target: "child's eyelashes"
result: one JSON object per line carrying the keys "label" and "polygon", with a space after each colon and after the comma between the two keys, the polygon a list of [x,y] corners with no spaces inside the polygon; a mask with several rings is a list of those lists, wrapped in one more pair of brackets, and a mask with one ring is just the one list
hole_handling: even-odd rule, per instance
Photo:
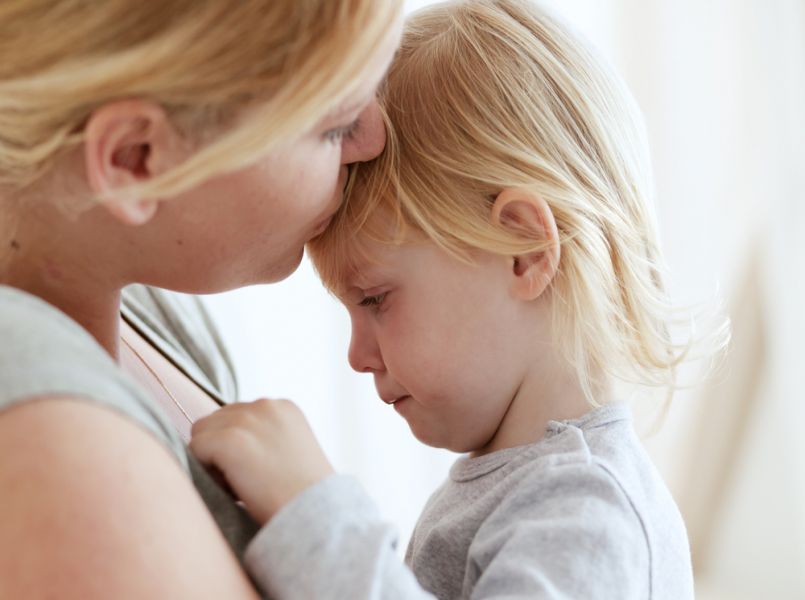
{"label": "child's eyelashes", "polygon": [[356,120],[345,126],[334,128],[329,130],[324,133],[324,138],[328,141],[335,144],[341,143],[345,140],[350,140],[354,137],[359,125],[359,119]]}
{"label": "child's eyelashes", "polygon": [[359,303],[359,306],[372,308],[375,309],[379,308],[388,293],[386,292],[383,293],[364,297]]}

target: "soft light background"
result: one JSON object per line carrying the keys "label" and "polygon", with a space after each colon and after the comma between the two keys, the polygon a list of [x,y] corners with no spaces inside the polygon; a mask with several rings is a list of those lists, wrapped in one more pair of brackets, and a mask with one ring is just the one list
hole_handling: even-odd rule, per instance
{"label": "soft light background", "polygon": [[[717,380],[678,394],[663,429],[645,441],[665,476],[686,517],[693,549],[699,599],[805,598],[805,352],[805,241],[805,165],[805,3],[801,0],[556,0],[547,3],[591,40],[622,74],[644,111],[653,151],[661,228],[675,296],[682,303],[722,298],[734,322],[734,342]],[[235,357],[245,401],[263,396],[292,398],[302,406],[336,467],[361,479],[385,516],[399,527],[403,546],[428,494],[442,479],[455,456],[422,446],[409,434],[406,423],[376,397],[370,376],[353,373],[345,361],[350,331],[346,312],[324,292],[307,262],[287,282],[207,297]],[[428,3],[410,1],[409,10]]]}

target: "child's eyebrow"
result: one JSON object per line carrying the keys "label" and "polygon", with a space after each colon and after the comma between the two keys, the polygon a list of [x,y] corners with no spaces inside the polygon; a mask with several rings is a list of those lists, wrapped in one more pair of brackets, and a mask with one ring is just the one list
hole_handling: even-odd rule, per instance
{"label": "child's eyebrow", "polygon": [[352,286],[347,288],[344,292],[343,296],[343,300],[349,303],[359,303],[364,299],[365,295],[361,289],[357,287]]}
{"label": "child's eyebrow", "polygon": [[348,285],[331,290],[331,291],[335,296],[338,301],[345,305],[350,305],[359,304],[366,297],[362,289],[355,286]]}
{"label": "child's eyebrow", "polygon": [[353,287],[359,289],[367,289],[377,285],[377,280],[383,279],[387,276],[380,265],[368,264],[363,264],[355,268],[353,272],[346,282],[349,287]]}

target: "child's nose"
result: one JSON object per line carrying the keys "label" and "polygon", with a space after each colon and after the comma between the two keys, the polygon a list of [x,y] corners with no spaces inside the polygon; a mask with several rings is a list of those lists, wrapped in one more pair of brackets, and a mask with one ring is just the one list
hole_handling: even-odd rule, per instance
{"label": "child's nose", "polygon": [[373,334],[364,327],[353,322],[352,329],[352,333],[348,355],[349,364],[355,371],[360,372],[374,373],[383,370],[384,366],[381,353]]}

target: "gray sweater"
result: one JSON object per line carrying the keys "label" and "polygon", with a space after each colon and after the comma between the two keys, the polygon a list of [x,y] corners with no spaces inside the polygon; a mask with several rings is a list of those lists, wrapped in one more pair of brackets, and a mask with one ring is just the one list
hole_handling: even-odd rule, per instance
{"label": "gray sweater", "polygon": [[627,407],[615,405],[594,410],[576,421],[549,423],[544,438],[536,443],[475,458],[460,458],[451,469],[449,479],[432,495],[414,531],[404,565],[396,558],[394,533],[359,486],[347,476],[333,476],[304,492],[275,516],[255,538],[247,549],[245,563],[255,578],[273,598],[359,599],[402,598],[529,598],[686,600],[693,597],[691,565],[685,528],[677,507],[634,433]]}

